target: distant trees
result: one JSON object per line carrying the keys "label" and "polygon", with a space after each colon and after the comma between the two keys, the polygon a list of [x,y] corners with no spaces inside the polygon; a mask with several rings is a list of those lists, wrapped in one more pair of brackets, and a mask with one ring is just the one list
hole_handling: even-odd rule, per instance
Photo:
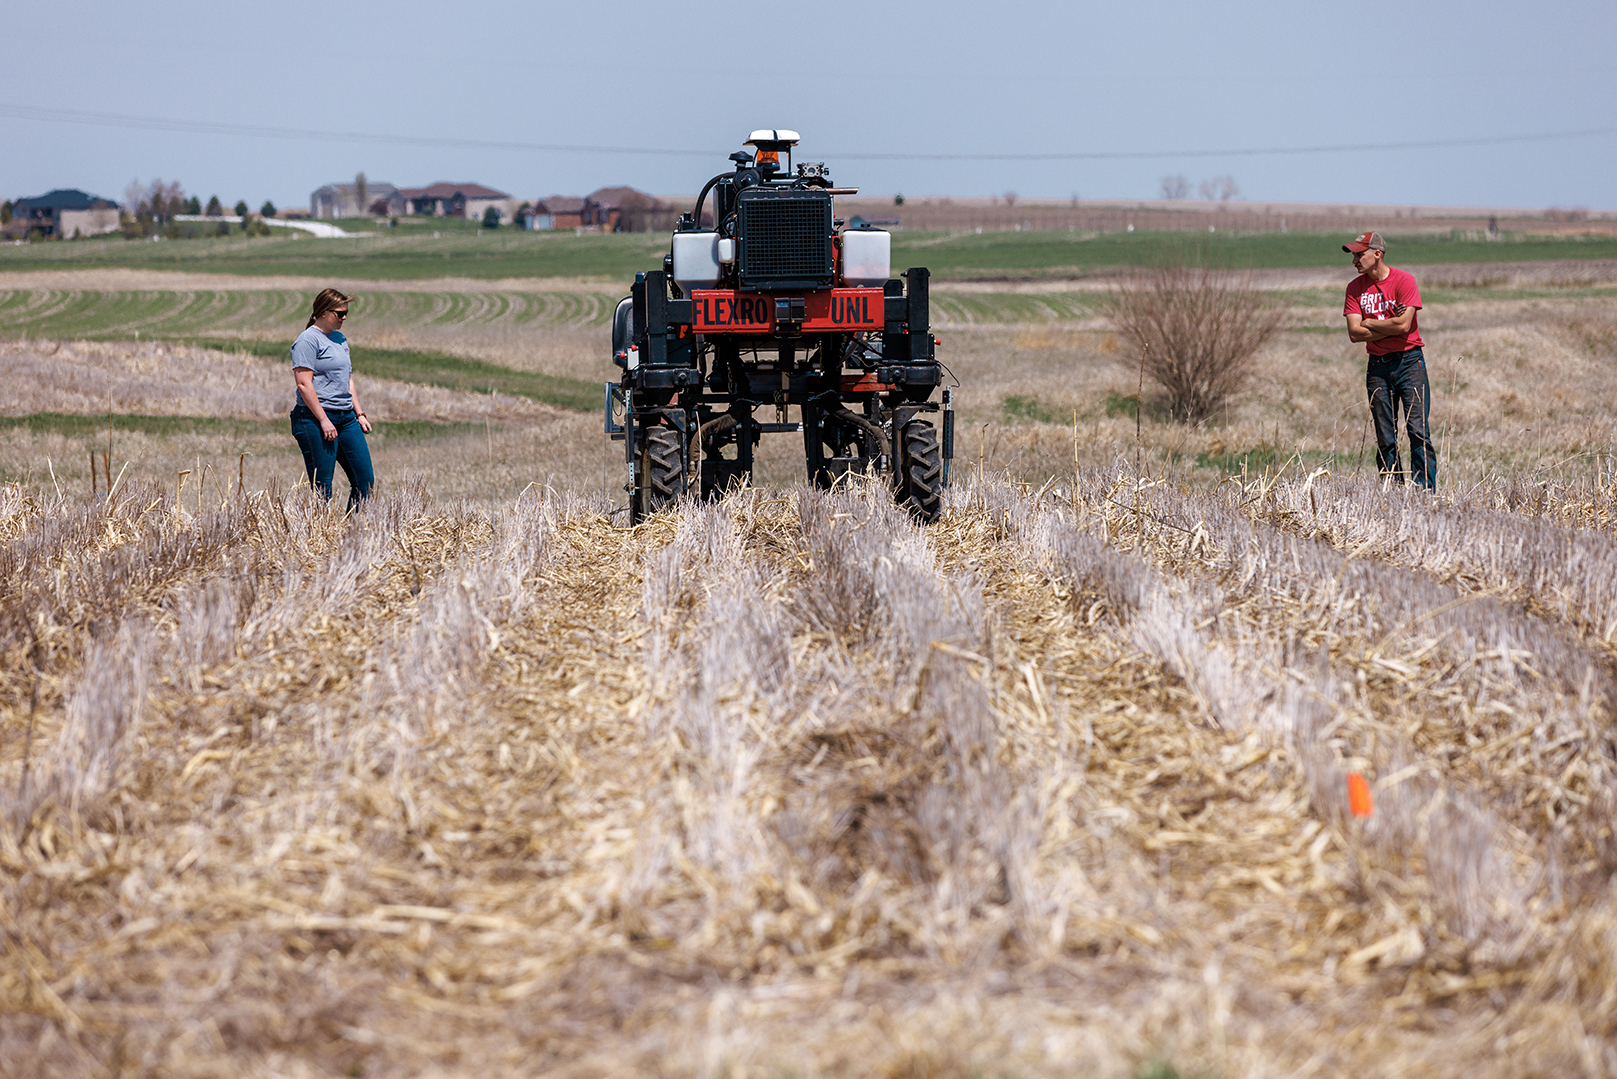
{"label": "distant trees", "polygon": [[[145,184],[137,179],[124,190],[124,205],[120,211],[120,228],[127,239],[164,237],[174,239],[229,235],[230,225],[221,220],[208,227],[200,228],[173,221],[176,215],[203,216],[220,219],[226,215],[225,205],[217,195],[210,196],[205,205],[198,195],[187,196],[178,182],[166,182],[156,178]],[[234,213],[244,221],[244,232],[253,236],[252,224],[257,224],[261,234],[267,234],[267,228],[252,219],[246,200],[239,200],[234,207]],[[266,209],[273,215],[273,206],[266,202]]]}
{"label": "distant trees", "polygon": [[[1208,178],[1201,181],[1197,189],[1200,197],[1207,200],[1228,201],[1239,197],[1240,190],[1233,176],[1225,175]],[[1160,183],[1160,198],[1167,200],[1181,200],[1189,198],[1191,191],[1190,181],[1182,174],[1162,177]]]}
{"label": "distant trees", "polygon": [[368,195],[368,185],[366,175],[363,170],[355,175],[354,184],[357,208],[360,214],[366,214],[369,208]]}
{"label": "distant trees", "polygon": [[904,197],[902,193],[895,193],[893,202],[895,206],[900,206],[904,205]]}
{"label": "distant trees", "polygon": [[500,215],[498,210],[495,206],[490,206],[485,209],[481,223],[483,228],[488,229],[494,229],[498,227],[500,219]]}
{"label": "distant trees", "polygon": [[124,191],[124,209],[120,215],[121,228],[126,238],[134,239],[161,234],[173,237],[179,234],[178,226],[171,223],[173,216],[187,212],[200,213],[200,204],[193,198],[188,200],[179,182],[166,182],[155,178],[147,184],[135,179]]}
{"label": "distant trees", "polygon": [[13,201],[8,199],[0,204],[0,224],[5,224],[11,221],[13,214]]}
{"label": "distant trees", "polygon": [[272,201],[266,200],[260,209],[260,213],[264,218],[269,219],[273,218],[277,215],[277,210]]}
{"label": "distant trees", "polygon": [[186,201],[182,186],[177,182],[167,183],[155,178],[147,185],[135,180],[124,191],[125,208],[137,219],[150,224],[159,224],[167,221],[175,215],[186,211]]}

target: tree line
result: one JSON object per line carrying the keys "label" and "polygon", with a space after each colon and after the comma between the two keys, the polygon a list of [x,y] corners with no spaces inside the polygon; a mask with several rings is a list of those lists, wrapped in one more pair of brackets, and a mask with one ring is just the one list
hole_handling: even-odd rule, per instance
{"label": "tree line", "polygon": [[269,235],[269,228],[264,219],[273,219],[278,212],[272,201],[266,200],[255,217],[245,200],[238,200],[229,212],[242,220],[233,231],[231,224],[222,220],[214,224],[175,221],[181,215],[221,218],[227,216],[226,208],[218,196],[213,194],[204,205],[197,195],[187,195],[180,183],[153,179],[149,184],[135,180],[125,190],[121,222],[124,235],[131,239],[161,236],[172,239],[189,238],[204,235],[228,236],[234,231],[250,236]]}

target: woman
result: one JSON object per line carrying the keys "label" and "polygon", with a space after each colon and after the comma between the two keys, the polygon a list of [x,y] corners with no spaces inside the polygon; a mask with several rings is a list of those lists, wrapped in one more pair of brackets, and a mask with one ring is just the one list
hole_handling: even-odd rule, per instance
{"label": "woman", "polygon": [[313,487],[327,500],[331,498],[334,467],[340,464],[350,483],[348,510],[369,497],[375,480],[365,435],[372,429],[354,391],[349,345],[341,329],[349,313],[349,297],[329,287],[316,296],[308,324],[289,350],[296,387],[296,403],[290,414],[292,431],[302,452],[307,474]]}

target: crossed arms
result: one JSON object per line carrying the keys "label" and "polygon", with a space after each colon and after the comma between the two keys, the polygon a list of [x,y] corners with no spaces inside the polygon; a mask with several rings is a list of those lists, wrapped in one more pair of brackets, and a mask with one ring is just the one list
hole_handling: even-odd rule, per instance
{"label": "crossed arms", "polygon": [[1352,313],[1346,315],[1350,340],[1356,343],[1364,343],[1407,334],[1411,330],[1417,309],[1399,304],[1394,307],[1394,317],[1384,319],[1367,319],[1362,314]]}

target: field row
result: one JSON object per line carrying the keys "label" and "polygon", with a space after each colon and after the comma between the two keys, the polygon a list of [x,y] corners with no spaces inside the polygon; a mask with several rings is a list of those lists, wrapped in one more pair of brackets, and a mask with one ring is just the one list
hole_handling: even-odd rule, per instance
{"label": "field row", "polygon": [[[0,289],[0,319],[10,336],[85,339],[169,338],[219,334],[290,339],[303,328],[312,298],[307,292],[290,290],[172,290],[110,291],[67,289]],[[483,330],[531,326],[604,326],[619,298],[606,293],[434,292],[375,291],[358,294],[353,303],[355,325],[389,328],[451,328],[471,325]]]}
{"label": "field row", "polygon": [[1058,488],[963,480],[937,526],[917,528],[880,485],[683,505],[637,529],[615,528],[599,502],[533,491],[489,514],[436,506],[406,483],[353,519],[328,512],[301,493],[132,485],[110,501],[0,496],[0,851],[4,956],[27,977],[0,978],[0,1056],[44,1074],[88,1076],[135,1057],[154,1069],[392,1073],[408,1065],[509,1072],[542,1044],[548,1066],[582,1073],[1127,1074],[1167,1059],[1183,1074],[1574,1075],[1617,1037],[1613,739],[1617,489],[1496,485],[1439,501],[1358,481],[1256,481],[1197,493],[1086,468]]}
{"label": "field row", "polygon": [[[157,290],[119,291],[41,288],[0,290],[0,320],[8,336],[90,340],[192,338],[211,335],[289,338],[303,328],[311,298],[306,292],[291,290]],[[353,302],[353,325],[359,332],[467,329],[490,332],[561,327],[584,328],[606,326],[620,297],[609,292],[411,291],[359,291]],[[1086,318],[1096,313],[1095,293],[932,293],[933,320],[936,326],[1030,322]]]}

